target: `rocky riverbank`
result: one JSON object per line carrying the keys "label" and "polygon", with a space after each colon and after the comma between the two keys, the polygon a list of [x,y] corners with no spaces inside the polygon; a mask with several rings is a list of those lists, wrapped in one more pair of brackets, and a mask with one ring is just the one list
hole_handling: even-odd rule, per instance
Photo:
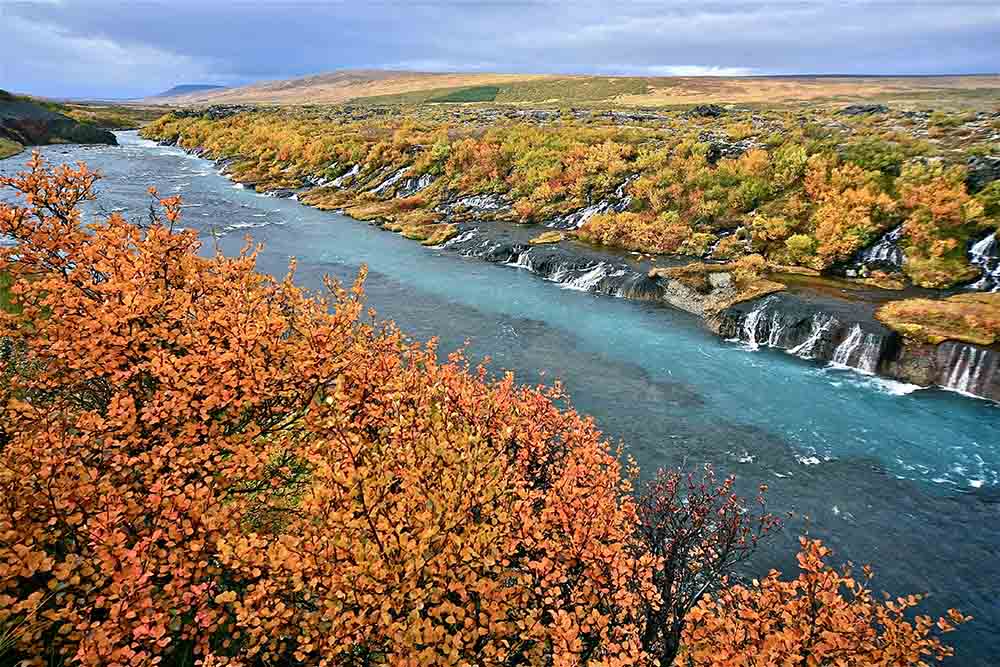
{"label": "rocky riverbank", "polygon": [[[502,195],[472,196],[456,193],[438,206],[449,218],[447,233],[434,239],[435,249],[528,271],[562,287],[616,297],[658,302],[700,316],[711,330],[726,339],[742,342],[752,349],[767,347],[782,350],[806,360],[852,368],[862,373],[876,374],[919,386],[939,386],[973,396],[1000,402],[1000,348],[952,341],[935,344],[911,340],[886,327],[875,318],[877,307],[901,294],[836,280],[815,279],[810,286],[792,276],[770,276],[783,290],[755,298],[743,299],[731,271],[719,263],[707,273],[703,287],[693,287],[690,281],[671,277],[669,268],[690,265],[699,258],[683,257],[653,258],[634,253],[595,248],[571,239],[556,244],[531,244],[545,227],[572,229],[579,221],[557,220],[537,225],[520,225],[504,218],[509,205]],[[432,184],[432,177],[411,177],[405,172],[376,174],[359,183],[350,171],[332,182],[314,178],[303,187],[269,190],[260,194],[309,200],[308,194],[316,188],[334,188],[394,197],[411,197]],[[356,207],[346,206],[335,210],[383,228],[406,233],[404,228],[376,215],[358,215]],[[195,148],[188,151],[212,161],[224,176],[238,160],[234,158],[216,159],[210,152]],[[865,250],[874,261],[882,261],[887,253],[876,246]],[[616,199],[592,205],[610,208],[621,206]]]}

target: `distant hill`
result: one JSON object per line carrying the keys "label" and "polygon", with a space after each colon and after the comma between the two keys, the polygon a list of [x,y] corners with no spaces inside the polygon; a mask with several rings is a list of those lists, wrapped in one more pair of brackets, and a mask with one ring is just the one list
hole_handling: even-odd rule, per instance
{"label": "distant hill", "polygon": [[345,70],[291,79],[261,82],[241,87],[186,90],[182,85],[146,102],[180,106],[247,103],[285,105],[354,103],[359,104],[422,104],[488,102],[521,105],[585,105],[602,104],[634,107],[688,105],[708,103],[763,104],[840,103],[860,101],[903,102],[923,104],[945,100],[963,105],[995,105],[1000,98],[1000,75],[906,77],[902,76],[840,76],[670,77],[471,73],[437,73],[379,70]]}
{"label": "distant hill", "polygon": [[227,86],[202,84],[181,84],[173,87],[156,95],[150,97],[149,99],[155,99],[169,97],[175,97],[200,93],[205,93],[213,91],[226,90]]}
{"label": "distant hill", "polygon": [[465,87],[542,80],[550,77],[543,75],[517,74],[457,74],[380,70],[343,70],[291,79],[261,82],[245,86],[218,90],[198,91],[146,99],[146,101],[163,104],[186,105],[248,103],[277,104],[334,104],[367,97],[411,93],[434,89],[451,91]]}
{"label": "distant hill", "polygon": [[15,151],[11,144],[22,146],[31,145],[42,145],[54,143],[117,144],[116,136],[111,132],[87,123],[82,123],[71,117],[60,112],[61,105],[39,101],[27,97],[13,95],[0,89],[0,139],[5,140],[4,152],[5,156]]}

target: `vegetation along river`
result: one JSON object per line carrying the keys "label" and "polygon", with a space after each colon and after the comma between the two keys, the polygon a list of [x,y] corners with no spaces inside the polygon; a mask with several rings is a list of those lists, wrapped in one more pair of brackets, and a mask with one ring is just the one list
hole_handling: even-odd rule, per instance
{"label": "vegetation along river", "polygon": [[[875,565],[875,586],[895,594],[929,592],[928,612],[955,606],[977,618],[950,637],[957,647],[956,665],[992,665],[1000,651],[1000,406],[936,389],[919,389],[850,371],[815,365],[775,350],[752,351],[714,336],[693,316],[661,306],[562,289],[523,271],[424,247],[364,223],[242,189],[218,174],[211,162],[119,132],[120,147],[47,146],[40,151],[53,162],[84,162],[105,174],[96,208],[121,211],[129,219],[142,220],[149,206],[148,186],[185,197],[182,225],[199,230],[209,242],[213,232],[225,253],[237,252],[247,234],[265,245],[259,268],[281,276],[291,255],[298,259],[298,280],[317,288],[324,273],[350,282],[363,262],[371,268],[366,288],[370,304],[416,339],[438,336],[445,352],[467,343],[473,361],[489,355],[493,370],[511,369],[523,383],[563,379],[578,409],[593,416],[609,438],[624,441],[647,475],[660,466],[696,467],[709,461],[721,472],[737,474],[744,493],[768,483],[771,510],[794,513],[779,536],[756,557],[754,574],[775,567],[794,572],[795,540],[804,530],[827,541],[838,559]],[[24,154],[0,162],[0,173],[11,174],[23,166]]]}

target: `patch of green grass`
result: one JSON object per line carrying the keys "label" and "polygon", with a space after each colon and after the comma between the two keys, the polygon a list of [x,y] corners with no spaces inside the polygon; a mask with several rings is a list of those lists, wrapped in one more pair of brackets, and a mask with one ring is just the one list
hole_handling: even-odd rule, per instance
{"label": "patch of green grass", "polygon": [[0,159],[4,159],[16,155],[21,152],[24,148],[21,144],[5,138],[0,137]]}
{"label": "patch of green grass", "polygon": [[648,91],[651,80],[640,77],[589,77],[582,76],[557,79],[516,82],[499,85],[442,88],[387,95],[365,97],[353,99],[350,104],[369,105],[417,105],[431,103],[469,103],[480,102],[515,103],[563,103],[578,104],[588,102],[609,102],[622,95],[642,94]]}
{"label": "patch of green grass", "polygon": [[435,98],[445,97],[468,89],[468,87],[447,87],[402,93],[361,97],[350,100],[349,104],[354,105],[415,105],[427,103]]}
{"label": "patch of green grass", "polygon": [[650,85],[649,79],[634,77],[572,77],[563,79],[529,81],[514,83],[503,86],[496,98],[497,102],[515,103],[524,102],[543,102],[552,101],[572,103],[610,101],[621,95],[636,95],[646,93]]}
{"label": "patch of green grass", "polygon": [[497,86],[478,86],[467,88],[459,89],[441,96],[429,99],[428,102],[433,103],[463,103],[486,102],[494,101],[501,88]]}

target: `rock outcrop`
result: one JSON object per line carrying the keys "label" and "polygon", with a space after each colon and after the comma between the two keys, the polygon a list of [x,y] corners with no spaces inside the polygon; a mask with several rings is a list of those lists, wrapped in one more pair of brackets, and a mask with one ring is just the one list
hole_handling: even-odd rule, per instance
{"label": "rock outcrop", "polygon": [[1000,179],[1000,156],[972,156],[967,161],[967,171],[966,184],[970,193],[977,193],[996,180]]}
{"label": "rock outcrop", "polygon": [[863,115],[884,114],[890,112],[887,106],[879,104],[853,104],[843,108],[838,113],[842,115],[854,116],[859,115]]}

